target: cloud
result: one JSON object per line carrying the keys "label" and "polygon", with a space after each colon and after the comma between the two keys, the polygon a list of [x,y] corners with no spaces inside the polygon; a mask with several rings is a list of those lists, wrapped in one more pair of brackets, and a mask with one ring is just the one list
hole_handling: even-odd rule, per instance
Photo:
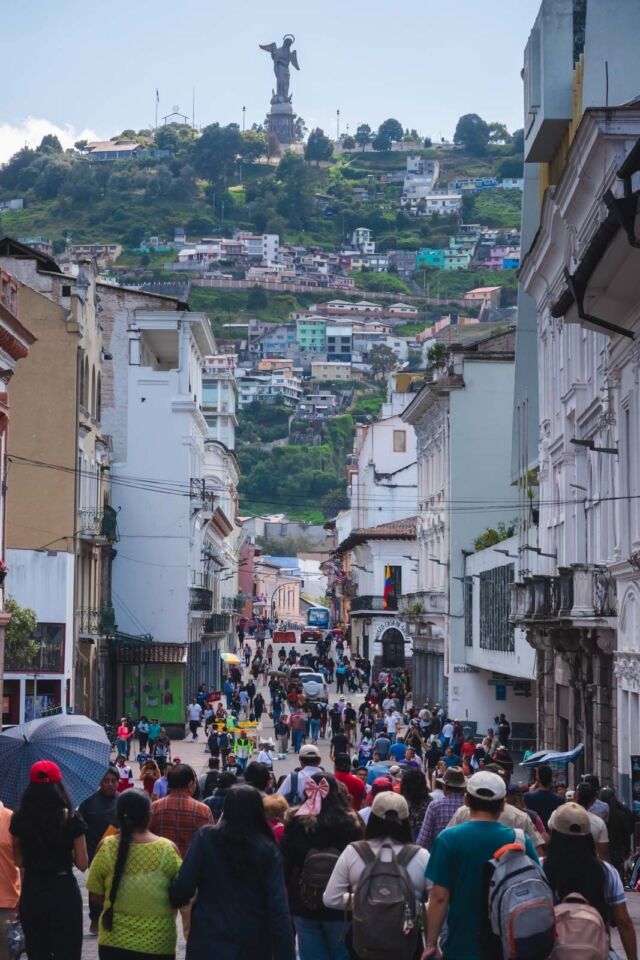
{"label": "cloud", "polygon": [[98,135],[90,128],[79,130],[69,123],[62,127],[46,119],[29,116],[18,124],[0,123],[0,163],[6,161],[26,144],[32,148],[37,147],[45,134],[56,134],[64,149],[70,147],[78,140],[83,139],[94,140],[99,139]]}

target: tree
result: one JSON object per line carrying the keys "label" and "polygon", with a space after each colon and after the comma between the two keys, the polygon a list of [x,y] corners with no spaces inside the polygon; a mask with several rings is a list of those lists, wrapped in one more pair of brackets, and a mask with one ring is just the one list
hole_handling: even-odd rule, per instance
{"label": "tree", "polygon": [[372,136],[372,131],[370,126],[366,123],[358,126],[355,135],[355,141],[361,148],[363,152],[368,144],[371,142]]}
{"label": "tree", "polygon": [[22,607],[10,596],[5,602],[5,611],[11,614],[11,619],[5,628],[5,663],[23,667],[29,665],[40,651],[41,641],[33,636],[37,623],[36,613],[31,609]]}
{"label": "tree", "polygon": [[62,146],[57,136],[53,134],[44,135],[38,148],[37,149],[38,152],[61,153],[63,152]]}
{"label": "tree", "polygon": [[368,353],[367,357],[367,361],[371,368],[375,379],[380,379],[393,370],[398,365],[398,359],[392,349],[385,344],[375,344]]}
{"label": "tree", "polygon": [[390,118],[382,123],[378,129],[376,136],[372,144],[373,148],[378,151],[390,151],[392,142],[397,142],[403,140],[403,129],[401,124],[396,119]]}
{"label": "tree", "polygon": [[424,147],[428,149],[432,147],[432,140],[429,136],[424,139]]}
{"label": "tree", "polygon": [[308,161],[316,161],[316,166],[321,161],[325,161],[330,159],[333,153],[333,147],[332,143],[321,128],[315,128],[310,134],[305,149],[304,157]]}
{"label": "tree", "polygon": [[511,143],[511,136],[507,128],[503,123],[493,122],[488,125],[489,133],[488,139],[490,143],[499,144],[506,144]]}
{"label": "tree", "polygon": [[513,149],[515,153],[522,154],[524,153],[524,129],[520,128],[513,132],[511,140]]}
{"label": "tree", "polygon": [[302,117],[298,116],[294,123],[294,137],[296,141],[303,140],[307,132],[307,128],[304,120]]}
{"label": "tree", "polygon": [[247,298],[247,309],[251,311],[258,311],[266,308],[268,304],[268,296],[263,286],[255,284],[249,292]]}
{"label": "tree", "polygon": [[437,342],[430,347],[427,353],[427,369],[432,370],[444,366],[448,353],[448,348],[446,344],[439,342]]}
{"label": "tree", "polygon": [[220,182],[230,175],[237,160],[242,151],[242,135],[237,125],[233,124],[223,127],[217,122],[204,128],[201,135],[195,144],[193,152],[192,163],[197,174],[215,184]]}
{"label": "tree", "polygon": [[85,153],[88,145],[88,140],[83,139],[75,142],[74,146],[76,150],[81,153]]}
{"label": "tree", "polygon": [[258,160],[267,153],[267,144],[265,134],[261,132],[256,132],[252,130],[243,132],[242,136],[241,155],[243,159],[249,162],[254,162]]}
{"label": "tree", "polygon": [[487,146],[489,138],[489,125],[476,114],[465,114],[459,120],[454,135],[454,143],[463,145],[468,153],[477,156],[485,154],[487,150]]}
{"label": "tree", "polygon": [[274,132],[269,132],[266,137],[266,146],[267,158],[270,159],[275,156],[279,155],[281,151],[279,142],[277,137]]}
{"label": "tree", "polygon": [[343,138],[342,142],[342,146],[343,150],[348,151],[354,150],[356,146],[356,141],[353,136],[348,135]]}

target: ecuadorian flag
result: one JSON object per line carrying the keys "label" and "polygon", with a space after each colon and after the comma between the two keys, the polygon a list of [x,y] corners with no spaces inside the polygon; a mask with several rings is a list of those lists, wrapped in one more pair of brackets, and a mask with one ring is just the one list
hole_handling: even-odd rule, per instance
{"label": "ecuadorian flag", "polygon": [[394,585],[391,573],[390,565],[385,565],[385,579],[383,595],[383,603],[384,609],[389,609],[391,600],[394,596]]}

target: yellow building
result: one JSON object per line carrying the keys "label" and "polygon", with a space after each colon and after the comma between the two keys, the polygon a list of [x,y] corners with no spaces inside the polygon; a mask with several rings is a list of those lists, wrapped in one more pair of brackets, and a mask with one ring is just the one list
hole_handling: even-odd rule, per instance
{"label": "yellow building", "polygon": [[106,688],[107,638],[115,627],[110,600],[110,568],[116,531],[115,514],[109,504],[109,446],[101,431],[102,336],[99,322],[95,263],[72,265],[65,274],[53,259],[7,238],[0,243],[0,265],[21,281],[18,290],[18,311],[38,340],[17,371],[12,383],[15,411],[10,436],[6,539],[11,574],[8,592],[20,603],[35,610],[42,647],[36,663],[7,663],[4,695],[11,697],[13,722],[20,722],[54,708],[105,717],[104,693]]}

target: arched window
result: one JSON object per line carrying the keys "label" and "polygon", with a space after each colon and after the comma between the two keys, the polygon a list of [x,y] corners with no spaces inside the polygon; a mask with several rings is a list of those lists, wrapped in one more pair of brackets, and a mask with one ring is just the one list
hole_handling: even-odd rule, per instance
{"label": "arched window", "polygon": [[95,366],[92,366],[91,387],[91,394],[90,401],[91,405],[90,410],[91,414],[95,417],[97,408],[96,403],[97,400],[96,395],[96,373]]}
{"label": "arched window", "polygon": [[96,401],[95,416],[98,421],[102,420],[101,419],[101,373],[98,371],[97,380]]}

